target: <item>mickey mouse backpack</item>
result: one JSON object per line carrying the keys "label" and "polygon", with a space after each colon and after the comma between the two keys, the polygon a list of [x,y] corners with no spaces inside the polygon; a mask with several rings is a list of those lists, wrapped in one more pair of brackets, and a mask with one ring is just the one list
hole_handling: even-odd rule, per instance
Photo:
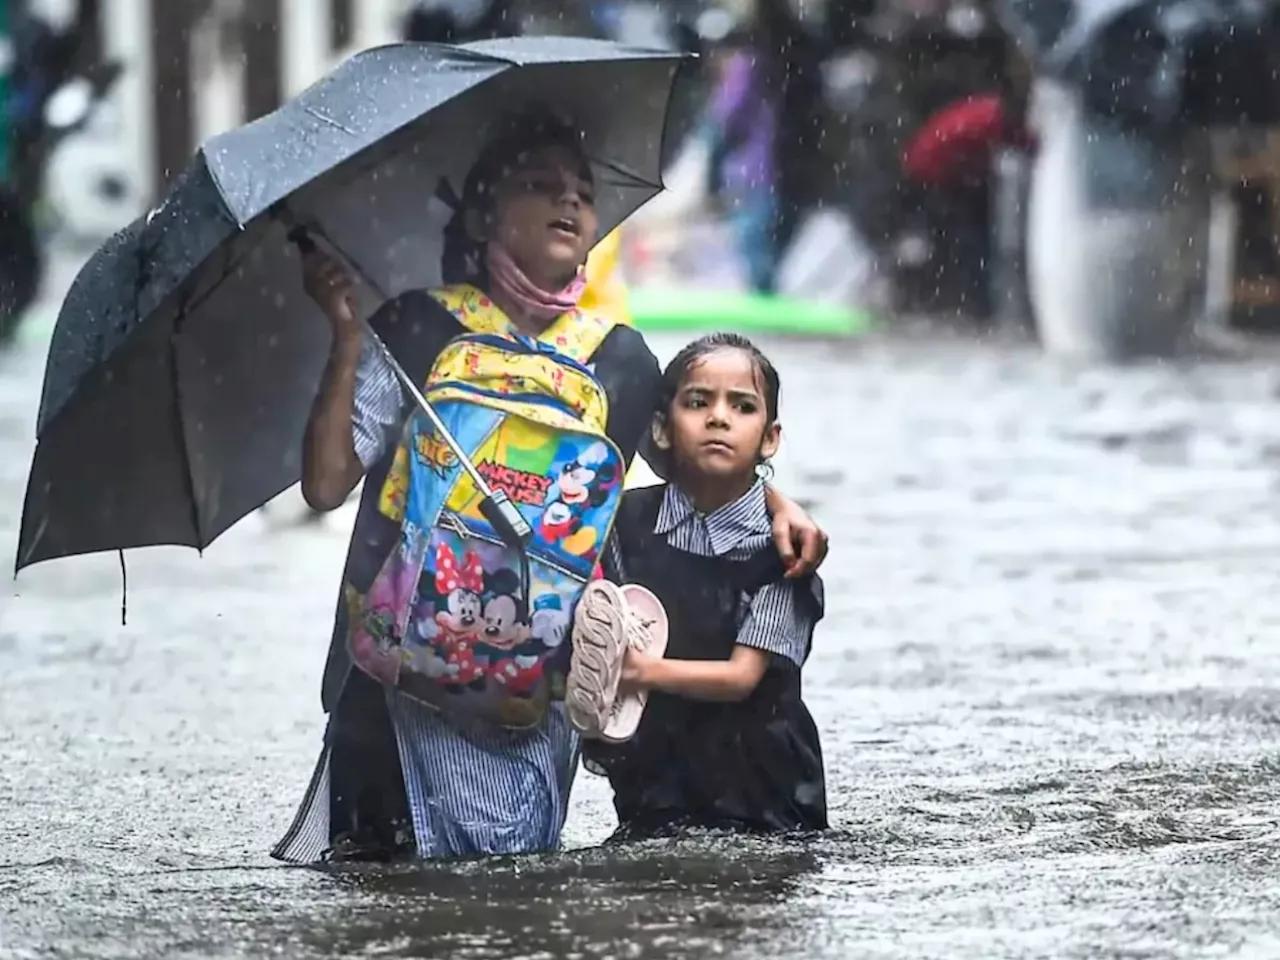
{"label": "mickey mouse backpack", "polygon": [[381,513],[400,523],[402,536],[366,594],[347,588],[349,650],[357,667],[405,695],[445,712],[479,718],[513,729],[539,724],[551,700],[562,698],[568,665],[570,622],[575,603],[592,576],[620,503],[624,471],[621,453],[605,433],[609,405],[604,388],[586,365],[615,324],[576,310],[559,317],[537,340],[512,332],[506,319],[479,289],[461,284],[432,294],[468,330],[443,350],[429,374],[423,395],[489,485],[505,493],[534,531],[524,553],[506,544],[479,510],[481,495],[451,449],[420,410],[410,417],[378,500]]}

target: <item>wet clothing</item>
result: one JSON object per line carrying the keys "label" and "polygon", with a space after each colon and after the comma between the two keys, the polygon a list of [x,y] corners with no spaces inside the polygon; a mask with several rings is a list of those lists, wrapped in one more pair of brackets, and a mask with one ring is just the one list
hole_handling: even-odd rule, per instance
{"label": "wet clothing", "polygon": [[756,689],[740,703],[705,702],[652,692],[636,737],[621,746],[591,740],[583,748],[588,767],[609,776],[623,838],[652,835],[685,826],[724,827],[763,831],[814,830],[827,827],[824,774],[818,732],[801,698],[800,672],[810,650],[813,629],[823,613],[822,587],[816,576],[800,581],[786,581],[781,561],[773,546],[763,484],[758,482],[744,497],[706,516],[699,515],[681,491],[669,485],[626,492],[615,526],[615,538],[606,560],[606,573],[617,582],[642,584],[660,597],[669,618],[668,659],[727,660],[738,643],[769,652],[772,662]]}
{"label": "wet clothing", "polygon": [[[362,858],[374,859],[416,853],[425,858],[541,851],[557,846],[578,751],[578,740],[559,703],[552,706],[542,723],[530,731],[512,731],[474,722],[464,725],[385,689],[352,665],[346,645],[346,605],[340,600],[322,687],[322,703],[330,715],[324,747],[301,809],[272,856],[291,862],[315,862],[339,842]],[[366,590],[400,535],[399,526],[378,511],[378,498],[410,407],[404,392],[376,345],[367,342],[358,365],[353,421],[353,447],[368,470],[344,580]],[[647,430],[661,384],[657,362],[636,330],[619,326],[610,332],[591,361],[610,399],[608,433],[629,463]],[[410,376],[422,383],[442,348],[464,328],[425,291],[404,294],[382,308],[371,322]]]}

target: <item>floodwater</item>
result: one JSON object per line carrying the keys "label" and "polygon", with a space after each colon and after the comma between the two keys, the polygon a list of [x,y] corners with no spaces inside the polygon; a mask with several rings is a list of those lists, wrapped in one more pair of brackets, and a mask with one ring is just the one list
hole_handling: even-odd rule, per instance
{"label": "floodwater", "polygon": [[[319,677],[349,513],[322,528],[290,526],[286,510],[247,520],[205,554],[157,549],[129,557],[129,625],[121,627],[119,562],[102,556],[36,567],[0,595],[0,957],[855,958],[1183,958],[1280,956],[1280,643],[1280,410],[1273,362],[1140,367],[1117,371],[1064,369],[1021,347],[933,340],[921,343],[769,344],[782,370],[787,443],[778,478],[834,535],[825,574],[829,607],[807,673],[807,697],[824,736],[834,830],[813,844],[707,839],[605,851],[595,846],[613,827],[605,788],[584,772],[576,787],[564,854],[404,870],[329,873],[276,866],[266,855],[300,799],[320,742]],[[38,386],[39,349],[0,359],[0,540],[12,555]]]}

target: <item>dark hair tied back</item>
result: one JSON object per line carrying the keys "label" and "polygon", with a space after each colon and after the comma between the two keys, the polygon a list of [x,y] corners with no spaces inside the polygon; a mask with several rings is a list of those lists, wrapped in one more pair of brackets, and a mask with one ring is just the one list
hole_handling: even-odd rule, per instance
{"label": "dark hair tied back", "polygon": [[765,405],[767,421],[770,425],[777,421],[780,401],[780,378],[774,365],[752,341],[741,335],[729,332],[718,332],[703,336],[683,348],[665,368],[662,378],[662,391],[658,413],[668,418],[671,406],[689,370],[707,355],[723,349],[739,350],[750,357]]}
{"label": "dark hair tied back", "polygon": [[581,132],[570,122],[546,108],[533,107],[504,118],[498,122],[465,179],[457,206],[443,233],[442,278],[446,284],[470,282],[485,286],[484,242],[471,236],[467,226],[468,214],[473,211],[487,213],[496,188],[530,153],[550,147],[563,147],[580,158],[582,177],[590,182],[592,175]]}
{"label": "dark hair tied back", "polygon": [[[772,425],[778,418],[780,395],[780,379],[775,367],[759,348],[747,338],[735,333],[721,332],[706,335],[685,346],[663,370],[659,401],[655,415],[661,422],[669,422],[673,403],[690,370],[706,356],[722,349],[734,349],[744,352],[751,360],[765,406],[767,422]],[[670,451],[662,451],[649,445],[645,450],[645,457],[650,461],[650,465],[663,479],[672,480],[673,461]],[[766,462],[757,465],[757,474],[768,481],[772,474],[771,468]]]}

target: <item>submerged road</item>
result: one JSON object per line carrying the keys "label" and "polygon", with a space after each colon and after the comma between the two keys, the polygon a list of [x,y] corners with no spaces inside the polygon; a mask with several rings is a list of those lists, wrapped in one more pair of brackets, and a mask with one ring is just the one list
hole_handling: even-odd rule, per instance
{"label": "submerged road", "polygon": [[[806,677],[806,695],[824,736],[835,830],[811,845],[714,840],[594,850],[613,826],[605,788],[580,774],[563,854],[401,871],[320,872],[276,866],[265,852],[290,821],[320,744],[319,677],[350,512],[319,528],[291,526],[288,508],[244,521],[204,555],[162,548],[129,556],[128,625],[120,625],[120,566],[111,555],[33,568],[0,591],[0,958],[373,957],[528,958],[1094,958],[1280,956],[1280,642],[1280,414],[1273,365],[1242,363],[1100,371],[1062,369],[1024,349],[938,341],[767,344],[782,370],[786,445],[778,481],[810,505],[835,538],[825,573],[829,606]],[[0,359],[0,558],[10,570],[43,358],[38,342]]]}

